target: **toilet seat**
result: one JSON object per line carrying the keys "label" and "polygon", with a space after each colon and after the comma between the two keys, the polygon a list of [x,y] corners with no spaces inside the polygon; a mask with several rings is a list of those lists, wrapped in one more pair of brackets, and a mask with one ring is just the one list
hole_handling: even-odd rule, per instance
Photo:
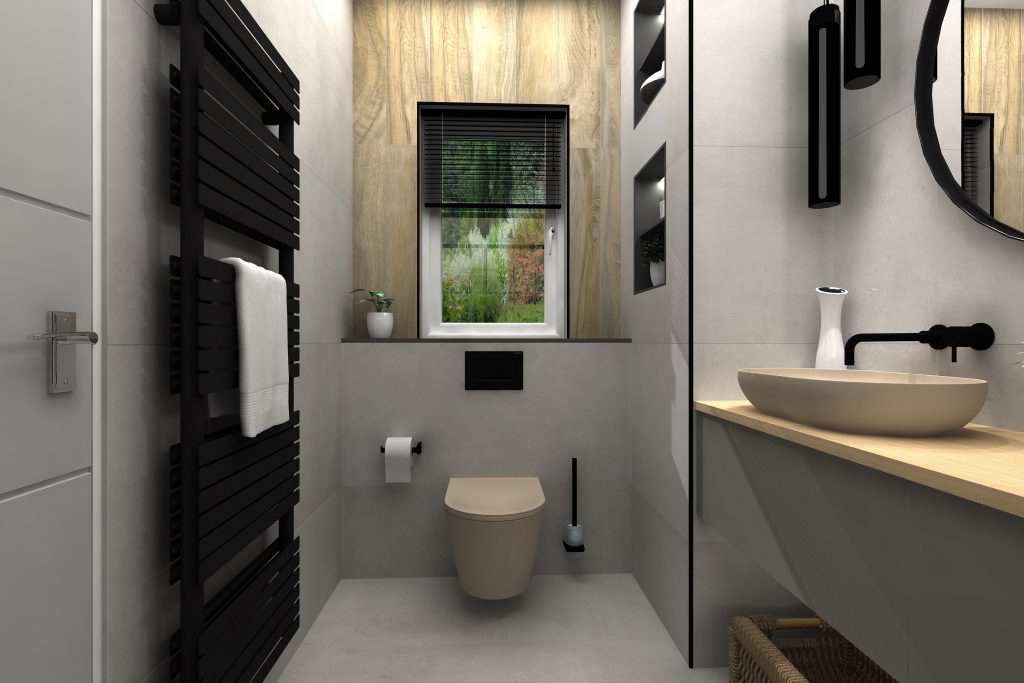
{"label": "toilet seat", "polygon": [[537,514],[543,510],[545,499],[538,477],[504,477],[502,478],[450,478],[444,501],[448,511],[455,516],[470,520],[492,522],[510,521],[527,518]]}

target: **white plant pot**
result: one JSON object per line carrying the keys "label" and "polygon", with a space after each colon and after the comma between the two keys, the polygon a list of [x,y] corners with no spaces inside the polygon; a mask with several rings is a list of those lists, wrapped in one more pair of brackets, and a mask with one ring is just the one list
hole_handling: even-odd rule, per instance
{"label": "white plant pot", "polygon": [[394,324],[393,313],[389,312],[367,312],[367,328],[370,337],[376,339],[385,339],[390,338],[392,333]]}
{"label": "white plant pot", "polygon": [[659,262],[652,262],[649,264],[652,286],[657,286],[664,285],[666,281],[666,266],[664,261]]}
{"label": "white plant pot", "polygon": [[816,289],[818,295],[820,308],[820,333],[815,362],[815,368],[836,369],[845,369],[844,348],[844,342],[841,327],[842,309],[847,290],[836,287],[820,287]]}

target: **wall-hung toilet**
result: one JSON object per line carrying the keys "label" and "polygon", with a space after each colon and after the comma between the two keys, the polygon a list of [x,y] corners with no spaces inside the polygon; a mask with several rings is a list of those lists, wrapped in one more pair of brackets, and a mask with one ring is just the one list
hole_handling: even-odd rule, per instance
{"label": "wall-hung toilet", "polygon": [[492,600],[511,598],[525,591],[531,574],[540,536],[545,499],[538,477],[507,477],[503,478],[451,478],[445,496],[448,527],[460,583],[467,593],[478,598]]}

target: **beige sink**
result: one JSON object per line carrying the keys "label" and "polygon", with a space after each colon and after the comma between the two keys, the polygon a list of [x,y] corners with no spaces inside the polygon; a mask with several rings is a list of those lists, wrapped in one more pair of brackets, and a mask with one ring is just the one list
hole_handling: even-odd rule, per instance
{"label": "beige sink", "polygon": [[982,408],[987,397],[988,384],[985,380],[917,374],[850,370],[804,369],[742,369],[738,371],[739,385],[747,398],[760,412],[808,425],[843,432],[877,435],[912,437],[938,436],[958,430],[971,421]]}

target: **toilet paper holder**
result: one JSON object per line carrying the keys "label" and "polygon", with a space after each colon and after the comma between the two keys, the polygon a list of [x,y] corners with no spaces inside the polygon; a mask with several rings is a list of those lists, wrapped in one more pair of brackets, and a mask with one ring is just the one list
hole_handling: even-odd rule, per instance
{"label": "toilet paper holder", "polygon": [[[422,442],[420,441],[411,449],[413,453],[418,455],[422,453]],[[380,445],[380,453],[385,453],[385,447]]]}

